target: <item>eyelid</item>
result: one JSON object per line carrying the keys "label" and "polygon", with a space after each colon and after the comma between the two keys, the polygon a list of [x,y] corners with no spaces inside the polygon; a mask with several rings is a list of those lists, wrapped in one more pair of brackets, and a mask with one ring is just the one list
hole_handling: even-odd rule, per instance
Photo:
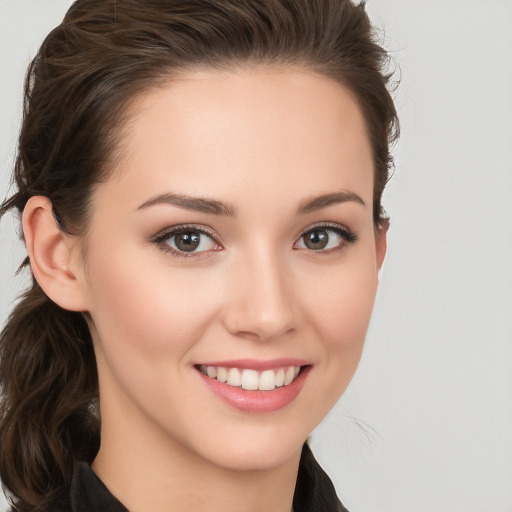
{"label": "eyelid", "polygon": [[[353,231],[344,225],[337,223],[327,221],[329,222],[319,222],[311,225],[304,229],[301,233],[295,240],[292,247],[296,250],[301,250],[308,254],[315,255],[324,255],[329,254],[346,249],[348,245],[352,244],[358,240],[358,235]],[[315,230],[335,231],[337,235],[343,239],[343,242],[337,246],[332,248],[317,250],[313,250],[295,247],[306,234]]]}
{"label": "eyelid", "polygon": [[322,222],[315,223],[302,230],[295,240],[297,240],[302,237],[311,230],[323,228],[327,230],[328,229],[340,231],[351,237],[357,238],[357,235],[350,229],[346,226],[342,224],[337,223],[330,221]]}
{"label": "eyelid", "polygon": [[188,230],[192,230],[197,231],[204,234],[208,236],[213,240],[220,245],[224,245],[218,234],[212,229],[208,227],[203,225],[191,224],[178,224],[178,225],[167,227],[151,237],[150,238],[152,242],[157,243],[164,241],[171,236],[177,233]]}
{"label": "eyelid", "polygon": [[[172,255],[170,256],[177,259],[200,260],[206,258],[212,255],[211,253],[220,251],[224,249],[223,243],[217,233],[207,226],[194,224],[179,224],[162,230],[150,238],[151,243],[155,244],[163,253]],[[186,252],[178,250],[170,246],[166,241],[170,238],[179,233],[188,230],[195,231],[204,235],[211,239],[220,248],[195,252]]]}
{"label": "eyelid", "polygon": [[[211,228],[207,226],[195,224],[178,224],[178,225],[167,227],[149,238],[150,241],[160,247],[162,251],[172,253],[174,257],[195,258],[207,257],[209,253],[218,251],[224,249],[224,244],[220,236]],[[209,250],[197,252],[192,252],[188,253],[177,250],[164,243],[168,239],[174,235],[187,230],[193,230],[208,236],[212,241],[219,245],[222,249]],[[311,252],[324,253],[328,253],[343,248],[348,244],[355,242],[358,238],[357,234],[344,225],[330,221],[325,221],[312,224],[303,229],[293,242],[293,246],[309,232],[316,229],[323,229],[338,232],[340,237],[344,238],[344,242],[336,249],[320,250]]]}

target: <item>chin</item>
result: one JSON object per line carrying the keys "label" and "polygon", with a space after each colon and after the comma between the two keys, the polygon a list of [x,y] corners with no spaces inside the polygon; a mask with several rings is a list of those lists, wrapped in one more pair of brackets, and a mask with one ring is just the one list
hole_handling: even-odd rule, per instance
{"label": "chin", "polygon": [[300,446],[296,446],[294,450],[290,451],[262,450],[256,450],[248,449],[235,453],[225,454],[219,459],[217,464],[222,467],[229,470],[238,472],[243,471],[267,471],[281,467],[290,461],[300,458],[300,454],[302,449],[302,443]]}
{"label": "chin", "polygon": [[258,440],[251,436],[246,439],[234,439],[217,443],[211,443],[205,447],[202,456],[217,466],[233,471],[261,471],[274,469],[284,465],[293,460],[298,462],[303,445],[308,435],[298,438],[285,437],[269,433],[268,436],[261,436]]}

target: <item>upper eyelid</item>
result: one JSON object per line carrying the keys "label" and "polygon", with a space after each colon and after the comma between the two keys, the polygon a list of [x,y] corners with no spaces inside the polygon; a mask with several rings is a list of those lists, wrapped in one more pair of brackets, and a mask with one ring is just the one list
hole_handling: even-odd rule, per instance
{"label": "upper eyelid", "polygon": [[[196,230],[210,237],[219,244],[224,245],[222,238],[215,230],[207,226],[195,224],[179,224],[177,225],[168,227],[162,230],[150,238],[154,241],[162,241],[170,237],[174,234],[187,229]],[[319,221],[304,228],[295,236],[294,240],[297,240],[313,229],[324,228],[343,231],[351,235],[352,231],[346,226],[339,223],[327,221]]]}
{"label": "upper eyelid", "polygon": [[219,235],[212,229],[208,227],[200,225],[190,224],[181,224],[175,226],[169,227],[162,230],[158,233],[150,238],[154,241],[162,241],[182,231],[189,229],[198,231],[208,236],[218,243],[222,244],[222,241]]}
{"label": "upper eyelid", "polygon": [[315,229],[324,228],[343,231],[349,234],[353,232],[346,226],[342,224],[328,221],[323,221],[325,222],[320,222],[313,224],[302,230],[300,232],[297,236],[298,239],[303,236],[310,231]]}

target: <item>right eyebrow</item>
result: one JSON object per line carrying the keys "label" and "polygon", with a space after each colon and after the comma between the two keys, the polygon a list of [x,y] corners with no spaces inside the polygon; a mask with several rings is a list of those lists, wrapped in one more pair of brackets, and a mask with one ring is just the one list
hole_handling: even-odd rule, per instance
{"label": "right eyebrow", "polygon": [[169,205],[188,210],[200,212],[214,215],[236,217],[236,208],[233,206],[214,199],[195,197],[183,194],[165,193],[152,197],[139,206],[137,210],[145,209],[157,205]]}

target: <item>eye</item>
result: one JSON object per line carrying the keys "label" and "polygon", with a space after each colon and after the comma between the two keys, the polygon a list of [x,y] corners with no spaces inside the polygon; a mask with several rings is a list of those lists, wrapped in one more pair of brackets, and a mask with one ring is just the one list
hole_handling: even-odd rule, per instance
{"label": "eye", "polygon": [[323,225],[314,227],[303,233],[294,245],[294,249],[304,249],[317,252],[329,252],[333,250],[340,249],[347,244],[352,243],[357,239],[356,235],[345,228],[337,225]]}
{"label": "eye", "polygon": [[185,256],[216,250],[220,250],[221,246],[214,240],[212,235],[201,229],[192,227],[180,227],[166,232],[158,236],[154,241],[159,246],[166,252],[171,252],[178,256]]}

